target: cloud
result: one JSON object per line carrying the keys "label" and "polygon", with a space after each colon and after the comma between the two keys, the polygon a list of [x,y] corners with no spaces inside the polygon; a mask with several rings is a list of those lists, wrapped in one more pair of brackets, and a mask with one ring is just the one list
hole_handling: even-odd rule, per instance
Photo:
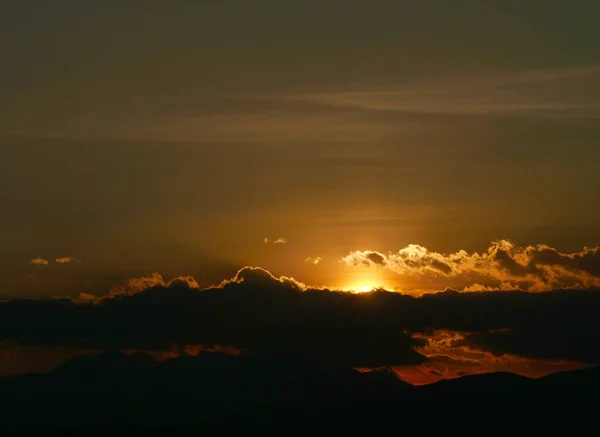
{"label": "cloud", "polygon": [[80,293],[77,299],[80,302],[93,302],[97,299],[96,296],[93,295],[88,293],[82,293],[84,292]]}
{"label": "cloud", "polygon": [[520,287],[515,285],[508,282],[503,282],[496,286],[488,286],[480,284],[474,284],[465,288],[461,291],[468,292],[483,292],[506,291],[523,291]]}
{"label": "cloud", "polygon": [[41,258],[37,258],[29,261],[29,264],[39,266],[48,266],[49,264],[48,260]]}
{"label": "cloud", "polygon": [[[263,143],[289,141],[318,142],[326,138],[332,138],[349,143],[358,143],[373,140],[382,126],[375,121],[342,112],[333,112],[310,103],[309,108],[299,99],[294,100],[277,98],[249,96],[238,96],[234,100],[239,103],[249,103],[254,107],[243,109],[241,113],[201,114],[174,119],[171,115],[155,119],[153,124],[133,122],[115,129],[107,136],[112,138],[116,135],[130,140],[151,139],[155,141],[195,141],[249,143]],[[277,110],[263,109],[261,102],[278,101]],[[78,137],[84,136],[85,120],[78,127]],[[46,135],[52,134],[46,131]]]}
{"label": "cloud", "polygon": [[[83,263],[79,260],[75,258],[71,257],[61,257],[53,259],[55,260],[53,261],[58,264],[69,264],[76,263],[81,264]],[[42,266],[49,266],[50,262],[46,259],[41,258],[37,258],[29,261],[29,264],[33,265]]]}
{"label": "cloud", "polygon": [[264,243],[267,244],[271,243],[274,244],[287,244],[287,242],[288,242],[286,238],[281,237],[274,240],[270,240],[269,238],[265,237],[264,239]]}
{"label": "cloud", "polygon": [[83,263],[79,260],[75,258],[71,257],[63,257],[59,258],[56,258],[55,261],[56,263],[61,264],[65,264],[76,263],[81,264]]}
{"label": "cloud", "polygon": [[305,260],[306,263],[312,264],[316,266],[317,265],[319,265],[322,260],[323,259],[319,256],[315,256],[317,257],[307,257]]}
{"label": "cloud", "polygon": [[[71,346],[83,341],[90,348],[111,348],[147,350],[165,350],[175,344],[230,345],[236,349],[285,357],[306,357],[354,367],[420,363],[424,358],[412,349],[418,343],[390,319],[384,324],[357,300],[345,302],[350,294],[312,289],[293,278],[275,275],[261,268],[247,267],[239,270],[234,277],[208,289],[200,289],[192,278],[179,278],[168,280],[158,274],[132,279],[92,305],[83,305],[70,300],[31,301],[11,302],[0,306],[0,337],[15,337],[16,341],[44,346]],[[22,324],[40,312],[44,314],[45,328],[35,324]]]}
{"label": "cloud", "polygon": [[428,361],[420,365],[396,367],[392,368],[398,376],[402,379],[418,385],[427,384],[441,380],[476,374],[498,372],[509,372],[531,377],[538,378],[556,372],[580,369],[588,366],[578,362],[559,359],[540,359],[530,358],[508,353],[496,355],[488,350],[484,350],[477,346],[465,344],[465,340],[471,333],[446,330],[435,330],[427,332],[413,334],[414,338],[421,340],[425,344],[417,348],[418,352],[427,357]]}
{"label": "cloud", "polygon": [[[566,361],[600,365],[600,351],[595,346],[600,340],[600,326],[596,312],[600,305],[600,291],[571,289],[536,293],[519,291],[493,292],[459,292],[451,289],[418,297],[382,290],[359,294],[313,288],[291,277],[275,275],[260,267],[243,267],[232,277],[213,287],[201,288],[193,277],[166,278],[157,273],[139,278],[132,278],[103,297],[93,299],[87,294],[78,299],[22,300],[0,303],[0,339],[14,340],[25,346],[70,347],[96,350],[110,348],[145,350],[167,350],[174,345],[228,345],[236,349],[256,353],[290,357],[307,356],[354,367],[418,365],[426,361],[440,370],[442,360],[450,360],[463,371],[468,362],[480,366],[517,359]],[[448,331],[456,334],[433,337],[435,343],[417,333]],[[46,322],[42,325],[31,322],[41,318]],[[443,351],[442,346],[452,351],[452,355]]]}
{"label": "cloud", "polygon": [[184,285],[191,289],[199,289],[199,285],[193,277],[189,276],[180,276],[166,281],[160,273],[152,273],[151,275],[129,279],[124,285],[120,286],[114,287],[106,298],[110,298],[122,295],[132,295],[152,288],[161,287],[167,288],[173,286]]}
{"label": "cloud", "polygon": [[171,348],[163,350],[150,350],[128,349],[121,350],[121,353],[128,355],[134,355],[140,353],[148,354],[158,361],[164,361],[183,356],[197,356],[202,353],[212,353],[223,354],[233,356],[242,356],[246,351],[230,346],[215,345],[211,346],[201,345],[190,345],[186,344],[181,346],[173,344]]}
{"label": "cloud", "polygon": [[285,276],[277,277],[267,270],[257,267],[246,266],[238,271],[234,277],[224,281],[216,287],[212,288],[225,288],[234,284],[240,284],[253,286],[270,288],[277,285],[283,285],[294,290],[307,290],[309,287],[305,284],[293,278]]}
{"label": "cloud", "polygon": [[484,115],[494,115],[572,117],[577,115],[595,118],[600,117],[600,105],[588,96],[582,93],[582,87],[572,86],[587,81],[590,86],[597,85],[600,78],[600,67],[586,67],[582,68],[563,68],[514,71],[509,73],[460,77],[449,77],[444,80],[427,78],[406,84],[390,84],[386,86],[371,86],[367,85],[349,87],[345,90],[338,90],[279,97],[283,100],[291,102],[313,103],[327,107],[354,109],[369,111],[421,114]]}
{"label": "cloud", "polygon": [[394,253],[385,254],[374,251],[354,251],[340,260],[350,266],[381,267],[401,275],[424,277],[457,278],[465,282],[477,277],[492,284],[482,284],[475,282],[465,285],[464,291],[513,290],[546,291],[558,288],[593,288],[600,287],[600,248],[584,248],[581,252],[563,253],[549,246],[542,244],[520,247],[509,241],[501,240],[492,243],[484,253],[469,253],[464,250],[449,254],[436,253],[420,245],[410,245]]}

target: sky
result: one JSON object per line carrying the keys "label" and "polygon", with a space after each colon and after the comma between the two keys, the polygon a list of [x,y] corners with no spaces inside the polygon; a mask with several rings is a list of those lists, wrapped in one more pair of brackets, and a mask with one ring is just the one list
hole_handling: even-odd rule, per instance
{"label": "sky", "polygon": [[[93,337],[82,347],[73,338],[60,336],[63,328],[89,333],[112,329],[107,316],[133,318],[155,292],[166,309],[186,305],[202,313],[207,302],[226,316],[250,305],[275,332],[285,321],[239,296],[243,291],[271,303],[273,289],[287,297],[273,300],[273,309],[298,316],[297,325],[318,336],[310,320],[326,314],[348,321],[358,316],[373,337],[392,326],[398,331],[382,340],[380,354],[353,352],[352,343],[335,345],[328,356],[357,368],[393,365],[400,376],[416,384],[473,372],[509,370],[532,376],[599,363],[597,355],[586,353],[599,332],[592,313],[600,286],[600,79],[600,3],[595,0],[441,0],[165,1],[0,0],[0,305],[0,313],[14,317],[0,325],[0,374],[49,368],[69,357],[110,346],[172,355],[171,341],[192,348],[271,349],[282,345],[261,331],[254,340],[223,334],[216,318],[199,327],[218,334],[201,338],[175,330],[160,334],[142,325],[138,339]],[[540,327],[560,340],[547,345],[534,334]],[[237,324],[242,333],[258,329],[242,313]],[[331,290],[367,292],[380,288],[399,293],[389,294],[338,294]],[[575,305],[573,314],[562,318],[557,312],[561,305]],[[339,338],[362,340],[336,325]],[[456,308],[456,320],[439,310],[447,305]],[[50,322],[50,334],[40,329],[39,316]],[[293,337],[289,342],[292,348],[310,340]],[[221,290],[229,300],[219,300],[209,290]],[[178,316],[167,312],[159,317],[174,323]],[[496,319],[483,323],[479,314],[493,314]],[[97,322],[84,322],[88,309]]]}
{"label": "sky", "polygon": [[[0,91],[0,148],[2,167],[0,182],[1,293],[3,297],[102,294],[131,277],[157,272],[168,276],[191,275],[208,285],[229,277],[245,265],[259,266],[313,285],[337,287],[380,285],[404,291],[473,286],[469,282],[403,274],[391,269],[362,269],[340,261],[357,250],[395,254],[413,244],[445,256],[463,251],[482,254],[504,239],[522,248],[542,244],[569,255],[600,243],[598,160],[600,156],[600,54],[596,47],[600,32],[593,18],[600,13],[598,2],[534,1],[408,1],[198,2],[61,2],[9,1],[0,2]],[[55,258],[75,258],[78,262],[55,264]],[[30,263],[39,258],[49,264]]]}

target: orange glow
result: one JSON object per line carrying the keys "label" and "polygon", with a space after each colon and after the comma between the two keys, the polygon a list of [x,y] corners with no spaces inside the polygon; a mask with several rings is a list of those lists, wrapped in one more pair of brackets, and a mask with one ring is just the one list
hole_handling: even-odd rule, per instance
{"label": "orange glow", "polygon": [[380,288],[389,288],[389,285],[378,275],[376,271],[368,271],[364,272],[360,272],[348,280],[348,282],[338,288],[345,291],[357,293],[367,293]]}
{"label": "orange glow", "polygon": [[355,290],[355,291],[360,293],[367,292],[372,292],[375,287],[369,285],[365,285],[363,286],[358,286]]}

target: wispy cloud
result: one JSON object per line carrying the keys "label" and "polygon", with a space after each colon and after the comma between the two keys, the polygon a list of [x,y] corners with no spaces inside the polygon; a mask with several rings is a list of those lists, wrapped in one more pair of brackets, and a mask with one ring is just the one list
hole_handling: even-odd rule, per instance
{"label": "wispy cloud", "polygon": [[[189,116],[174,120],[169,116],[152,124],[146,123],[139,125],[132,123],[112,136],[134,140],[147,139],[162,141],[221,141],[241,143],[294,141],[309,142],[321,141],[325,138],[333,138],[351,143],[359,143],[377,138],[381,124],[355,115],[331,111],[327,108],[320,108],[307,100],[311,109],[305,109],[306,103],[299,100],[250,96],[236,100],[253,103],[258,107],[237,113]],[[260,103],[265,99],[273,102],[280,107],[276,112],[264,110]]]}
{"label": "wispy cloud", "polygon": [[289,241],[285,238],[281,237],[274,240],[268,239],[270,238],[265,237],[264,239],[264,243],[267,244],[287,244],[288,242]]}
{"label": "wispy cloud", "polygon": [[[83,263],[79,260],[75,258],[71,257],[59,257],[54,259],[55,264],[70,264],[74,263],[78,264],[82,264]],[[50,261],[46,259],[42,258],[36,258],[29,261],[29,264],[39,266],[48,266],[50,265]]]}
{"label": "wispy cloud", "polygon": [[42,266],[48,266],[49,264],[48,260],[41,258],[36,258],[29,261],[30,266],[31,265]]}
{"label": "wispy cloud", "polygon": [[[390,252],[386,254],[375,251],[355,251],[342,258],[342,262],[350,266],[381,267],[401,275],[430,277],[459,278],[466,282],[471,281],[464,291],[487,291],[491,289],[509,290],[522,289],[533,291],[544,291],[562,287],[577,288],[587,288],[600,287],[600,247],[584,248],[581,252],[563,253],[549,246],[541,244],[532,246],[520,247],[513,243],[505,240],[495,241],[484,253],[469,253],[464,250],[449,254],[438,253],[418,245],[410,245],[394,253]],[[492,283],[482,285],[472,279],[485,281]]]}
{"label": "wispy cloud", "polygon": [[322,258],[319,256],[315,256],[317,257],[307,257],[305,260],[305,262],[310,264],[317,265],[322,261]]}
{"label": "wispy cloud", "polygon": [[582,85],[587,83],[592,86],[600,84],[600,67],[530,70],[491,75],[483,74],[476,76],[445,79],[424,79],[385,86],[371,86],[367,85],[355,86],[340,90],[282,96],[282,100],[318,104],[331,107],[355,109],[370,111],[385,111],[430,114],[455,114],[459,115],[500,114],[547,116],[572,116],[600,117],[600,105],[596,99],[589,97],[589,86]]}
{"label": "wispy cloud", "polygon": [[71,257],[62,257],[54,259],[56,260],[54,261],[59,264],[65,264],[76,263],[81,264],[83,263],[79,260],[75,258]]}

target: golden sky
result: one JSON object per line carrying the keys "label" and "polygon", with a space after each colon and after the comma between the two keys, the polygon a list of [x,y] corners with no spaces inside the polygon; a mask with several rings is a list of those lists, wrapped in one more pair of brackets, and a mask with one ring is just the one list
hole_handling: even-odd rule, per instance
{"label": "golden sky", "polygon": [[[564,286],[597,287],[597,255],[584,250],[600,245],[599,197],[600,73],[598,3],[555,0],[520,2],[433,1],[419,2],[360,1],[246,2],[144,2],[144,8],[111,0],[100,4],[63,0],[55,2],[5,2],[0,5],[0,94],[0,297],[105,294],[129,279],[157,273],[169,277],[192,274],[203,286],[218,283],[246,265],[258,266],[314,286],[367,288],[376,286],[418,293],[453,287],[545,289]],[[402,255],[418,246],[420,264],[435,260],[451,264],[449,272],[400,263]],[[516,257],[521,270],[491,256],[501,241],[510,242],[507,258]],[[383,254],[385,263],[346,262],[368,252]],[[559,253],[557,262],[533,254]],[[467,261],[482,258],[488,264],[475,268]]]}

